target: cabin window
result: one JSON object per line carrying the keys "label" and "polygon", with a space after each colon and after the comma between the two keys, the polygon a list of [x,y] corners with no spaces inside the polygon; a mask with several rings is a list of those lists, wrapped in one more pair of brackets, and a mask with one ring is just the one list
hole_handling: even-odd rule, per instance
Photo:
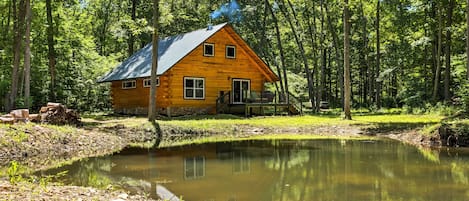
{"label": "cabin window", "polygon": [[194,179],[201,178],[205,176],[205,157],[203,156],[197,156],[195,157],[188,157],[184,159],[184,176],[186,180],[189,179]]}
{"label": "cabin window", "polygon": [[187,99],[204,99],[205,97],[205,83],[204,78],[197,78],[185,77],[184,80],[184,98]]}
{"label": "cabin window", "polygon": [[123,81],[122,84],[122,89],[132,89],[136,88],[136,80],[129,80],[127,81]]}
{"label": "cabin window", "polygon": [[[143,82],[143,86],[146,87],[150,87],[151,85],[151,78],[146,78],[148,79],[144,79]],[[156,86],[159,86],[160,84],[160,80],[158,76],[156,79]]]}
{"label": "cabin window", "polygon": [[204,43],[204,56],[211,57],[215,56],[214,55],[214,44],[208,43]]}
{"label": "cabin window", "polygon": [[234,46],[226,46],[226,58],[236,58],[236,47]]}
{"label": "cabin window", "polygon": [[245,173],[250,172],[250,160],[248,154],[244,152],[235,152],[237,151],[233,152],[233,173]]}

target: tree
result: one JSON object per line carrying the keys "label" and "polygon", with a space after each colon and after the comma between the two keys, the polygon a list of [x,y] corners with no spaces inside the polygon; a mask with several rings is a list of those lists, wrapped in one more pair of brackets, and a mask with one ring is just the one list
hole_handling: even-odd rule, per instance
{"label": "tree", "polygon": [[153,22],[152,53],[152,60],[151,77],[150,98],[149,110],[148,112],[150,122],[154,122],[156,118],[157,109],[156,106],[156,100],[157,92],[156,81],[157,77],[158,61],[158,43],[159,11],[159,0],[154,0],[153,3]]}
{"label": "tree", "polygon": [[23,27],[24,19],[25,15],[24,0],[20,0],[19,6],[17,10],[16,5],[16,0],[13,0],[13,4],[15,22],[14,23],[15,35],[13,47],[14,51],[14,55],[12,75],[11,84],[11,88],[6,108],[7,111],[16,108],[16,99],[18,91],[18,85],[20,60],[21,58],[20,54],[22,43]]}
{"label": "tree", "polygon": [[25,83],[24,87],[25,93],[24,101],[25,107],[29,109],[30,107],[30,85],[31,77],[30,79],[31,69],[31,35],[30,37],[31,31],[31,22],[32,14],[30,0],[25,0],[25,15],[26,19],[25,40],[25,45],[24,66],[24,79]]}
{"label": "tree", "polygon": [[48,64],[49,68],[48,68],[50,76],[50,81],[49,100],[55,103],[56,99],[56,58],[54,44],[55,44],[54,39],[54,27],[52,13],[52,9],[51,0],[46,0],[47,23],[47,33],[48,55]]}
{"label": "tree", "polygon": [[445,67],[444,88],[444,96],[445,102],[449,102],[451,97],[450,93],[450,89],[451,69],[451,35],[452,29],[451,29],[453,18],[452,20],[453,16],[454,0],[449,0],[449,2],[447,10],[447,15],[446,36],[446,43],[445,54],[446,58],[445,60],[446,64]]}
{"label": "tree", "polygon": [[433,101],[437,103],[439,96],[439,89],[441,70],[441,59],[442,39],[442,14],[441,3],[437,1],[438,23],[438,32],[437,39],[438,41],[436,46],[437,50],[436,59],[436,66],[434,83],[433,87]]}
{"label": "tree", "polygon": [[380,73],[380,60],[381,56],[380,47],[381,42],[380,39],[380,1],[382,0],[377,0],[376,17],[376,67],[374,75],[375,81],[376,86],[375,87],[376,92],[375,97],[375,103],[378,109],[381,107],[381,80],[379,79]]}
{"label": "tree", "polygon": [[467,68],[466,75],[468,82],[469,80],[469,0],[466,0],[466,70]]}
{"label": "tree", "polygon": [[350,31],[350,24],[349,7],[348,0],[344,0],[344,54],[344,106],[345,118],[346,120],[350,120],[352,119],[351,112],[351,108],[350,104],[351,98],[351,93],[350,72],[350,35],[349,37]]}

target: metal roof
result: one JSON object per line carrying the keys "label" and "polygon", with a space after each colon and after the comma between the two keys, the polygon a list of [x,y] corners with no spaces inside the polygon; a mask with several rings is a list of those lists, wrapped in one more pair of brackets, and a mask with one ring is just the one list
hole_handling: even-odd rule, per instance
{"label": "metal roof", "polygon": [[[187,33],[160,39],[158,45],[158,69],[157,74],[162,75],[163,74],[210,37],[224,27],[227,23],[216,25],[209,29],[206,28]],[[98,82],[110,82],[120,80],[132,79],[146,77],[150,77],[151,73],[152,57],[152,44],[150,43],[138,51],[104,76],[99,79]]]}

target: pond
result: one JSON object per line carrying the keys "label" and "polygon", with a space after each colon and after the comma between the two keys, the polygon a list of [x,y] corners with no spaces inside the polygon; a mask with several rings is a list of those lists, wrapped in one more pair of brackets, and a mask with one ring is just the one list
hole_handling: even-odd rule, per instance
{"label": "pond", "polygon": [[67,175],[57,176],[57,180],[67,184],[100,187],[105,188],[109,185],[118,186],[127,190],[145,192],[154,197],[161,196],[169,200],[173,196],[173,200],[180,198],[187,201],[235,201],[340,200],[412,200],[416,201],[469,200],[469,151],[464,149],[424,150],[389,140],[300,140],[256,140],[246,141],[200,144],[151,150],[143,149],[127,149],[118,154],[104,157],[85,159],[63,167],[37,173],[42,176],[54,175],[67,170]]}

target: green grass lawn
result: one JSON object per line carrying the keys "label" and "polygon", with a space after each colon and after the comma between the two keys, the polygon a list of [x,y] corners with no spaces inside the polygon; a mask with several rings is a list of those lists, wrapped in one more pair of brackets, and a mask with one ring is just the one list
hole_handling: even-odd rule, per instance
{"label": "green grass lawn", "polygon": [[[434,125],[440,123],[444,116],[436,115],[382,114],[372,115],[374,114],[361,114],[353,116],[353,120],[349,121],[343,120],[340,115],[315,115],[293,116],[272,116],[245,118],[233,115],[214,115],[188,116],[172,118],[163,118],[157,121],[162,126],[173,126],[196,129],[225,129],[235,125],[258,127],[284,128],[301,127],[308,127],[334,125],[346,125],[369,126],[373,126],[379,129],[399,129],[414,128]],[[122,124],[129,127],[149,124],[145,117],[105,116],[98,115],[96,116],[84,116],[85,126],[112,126],[118,124]]]}

